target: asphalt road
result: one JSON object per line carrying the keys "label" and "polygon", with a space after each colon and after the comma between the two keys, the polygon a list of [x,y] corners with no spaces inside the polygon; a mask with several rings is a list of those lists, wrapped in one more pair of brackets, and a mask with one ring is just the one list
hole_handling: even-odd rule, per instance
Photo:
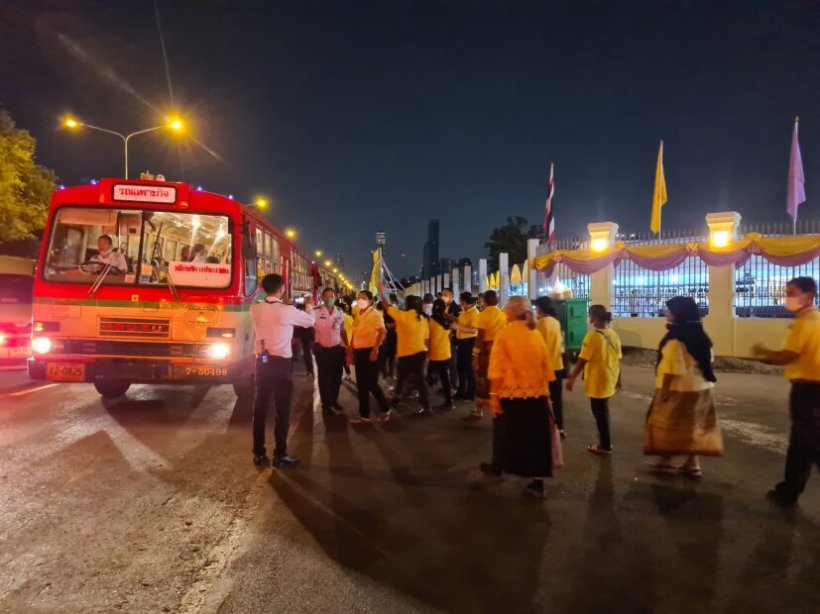
{"label": "asphalt road", "polygon": [[[787,512],[770,504],[763,495],[782,473],[787,431],[786,382],[775,376],[719,374],[718,399],[727,452],[723,458],[703,461],[705,476],[699,483],[680,476],[655,476],[648,472],[641,452],[642,424],[653,382],[649,370],[626,367],[624,392],[613,402],[614,456],[602,460],[583,451],[594,438],[594,424],[581,390],[567,396],[566,467],[549,483],[546,502],[524,498],[518,479],[483,479],[476,466],[489,455],[489,423],[463,423],[467,407],[429,418],[404,417],[393,425],[352,429],[343,418],[323,419],[315,404],[311,379],[298,374],[290,449],[304,460],[301,469],[285,472],[254,468],[250,461],[250,402],[236,399],[230,388],[133,387],[126,399],[103,403],[90,386],[31,383],[21,373],[0,372],[0,611],[5,612],[577,612],[820,612],[820,475],[815,475],[797,510]],[[351,416],[355,406],[348,383],[342,400]]]}

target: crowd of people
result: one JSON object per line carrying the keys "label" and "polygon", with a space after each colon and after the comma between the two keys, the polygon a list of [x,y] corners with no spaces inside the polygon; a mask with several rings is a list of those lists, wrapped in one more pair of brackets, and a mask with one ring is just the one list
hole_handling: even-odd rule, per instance
{"label": "crowd of people", "polygon": [[[532,301],[520,296],[511,297],[502,308],[497,293],[489,290],[476,297],[465,291],[456,300],[452,290],[445,289],[437,295],[405,296],[403,305],[380,284],[377,296],[366,290],[340,301],[331,287],[324,290],[318,308],[308,299],[303,311],[284,305],[282,277],[274,274],[263,278],[266,300],[252,307],[257,349],[257,391],[254,410],[254,463],[265,464],[264,425],[270,396],[276,395],[275,466],[293,466],[299,461],[287,455],[286,426],[288,419],[294,326],[312,330],[322,411],[328,416],[345,414],[338,398],[343,377],[350,379],[353,366],[358,397],[357,413],[349,422],[358,427],[394,421],[400,404],[417,404],[413,412],[420,417],[457,409],[456,402],[465,404],[464,420],[482,420],[488,413],[492,418],[492,458],[479,466],[483,473],[494,476],[509,474],[530,479],[525,492],[544,497],[544,480],[563,464],[561,443],[565,436],[563,391],[572,392],[580,375],[599,438],[585,449],[594,455],[607,456],[613,453],[609,401],[622,388],[620,338],[611,327],[612,315],[602,304],[588,307],[590,329],[572,366],[565,348],[562,331],[552,300],[545,296]],[[697,304],[691,296],[677,296],[666,302],[667,332],[659,343],[654,396],[645,419],[644,454],[658,458],[649,464],[652,471],[701,478],[700,456],[722,456],[723,444],[715,402],[712,342],[704,330]],[[772,351],[756,345],[756,357],[765,362],[786,365],[785,374],[792,386],[790,401],[792,428],[784,479],[768,495],[780,504],[795,505],[815,464],[820,469],[820,312],[816,309],[817,285],[812,278],[800,277],[788,281],[786,305],[796,316],[782,351]],[[371,413],[371,399],[375,401],[379,414]]]}

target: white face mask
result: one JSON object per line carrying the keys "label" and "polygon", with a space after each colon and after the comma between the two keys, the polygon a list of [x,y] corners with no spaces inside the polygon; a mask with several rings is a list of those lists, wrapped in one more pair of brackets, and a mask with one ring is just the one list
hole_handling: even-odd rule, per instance
{"label": "white face mask", "polygon": [[107,257],[112,253],[113,249],[111,248],[110,248],[106,250],[99,250],[99,255],[102,257]]}
{"label": "white face mask", "polygon": [[424,304],[423,309],[424,313],[428,315],[432,315],[432,311],[433,305],[431,304]]}
{"label": "white face mask", "polygon": [[358,299],[357,301],[357,305],[360,311],[362,311],[366,310],[369,306],[369,302],[365,299]]}
{"label": "white face mask", "polygon": [[797,312],[802,310],[805,306],[803,302],[802,297],[798,296],[787,296],[785,298],[784,305],[787,310],[792,313]]}

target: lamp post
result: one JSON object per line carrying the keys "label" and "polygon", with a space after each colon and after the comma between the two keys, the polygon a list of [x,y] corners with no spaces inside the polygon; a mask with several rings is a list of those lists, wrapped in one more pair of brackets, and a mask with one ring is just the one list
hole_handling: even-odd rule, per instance
{"label": "lamp post", "polygon": [[167,118],[165,124],[125,134],[83,122],[73,117],[67,117],[63,122],[63,126],[70,129],[86,128],[116,136],[122,139],[124,147],[124,178],[129,179],[128,162],[128,145],[131,138],[138,135],[158,130],[163,128],[167,128],[173,132],[178,133],[184,129],[184,122],[179,118]]}

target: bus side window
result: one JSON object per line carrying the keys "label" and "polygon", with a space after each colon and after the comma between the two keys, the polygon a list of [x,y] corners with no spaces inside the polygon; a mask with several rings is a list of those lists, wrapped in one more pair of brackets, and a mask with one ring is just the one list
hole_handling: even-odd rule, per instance
{"label": "bus side window", "polygon": [[249,222],[245,220],[245,230],[242,236],[242,252],[245,269],[245,296],[252,296],[256,294],[258,285],[256,253],[254,248],[255,244],[251,234],[251,227]]}

